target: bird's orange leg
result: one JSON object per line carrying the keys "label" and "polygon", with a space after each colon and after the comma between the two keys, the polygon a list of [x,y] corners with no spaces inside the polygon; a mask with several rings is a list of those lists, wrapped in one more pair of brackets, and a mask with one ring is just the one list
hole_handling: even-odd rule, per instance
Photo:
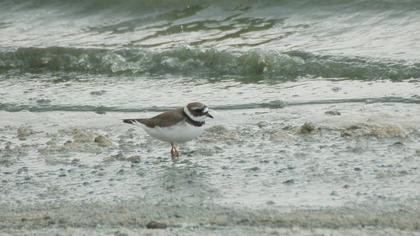
{"label": "bird's orange leg", "polygon": [[179,153],[175,146],[174,147],[175,154],[177,158],[179,157]]}
{"label": "bird's orange leg", "polygon": [[179,155],[179,153],[173,143],[171,143],[172,148],[171,149],[171,155],[173,160],[174,160],[178,159]]}

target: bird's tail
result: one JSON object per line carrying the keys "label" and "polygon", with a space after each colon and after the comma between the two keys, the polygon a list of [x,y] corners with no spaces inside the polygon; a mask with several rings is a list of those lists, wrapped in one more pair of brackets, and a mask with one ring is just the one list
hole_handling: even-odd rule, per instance
{"label": "bird's tail", "polygon": [[123,122],[126,123],[131,124],[135,124],[142,123],[142,119],[123,119]]}

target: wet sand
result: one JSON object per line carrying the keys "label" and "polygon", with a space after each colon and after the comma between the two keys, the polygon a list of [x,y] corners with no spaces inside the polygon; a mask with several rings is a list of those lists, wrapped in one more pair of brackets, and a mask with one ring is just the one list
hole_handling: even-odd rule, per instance
{"label": "wet sand", "polygon": [[[266,108],[227,110],[213,110],[218,118],[210,122],[205,133],[198,139],[180,146],[182,154],[180,161],[174,164],[169,157],[169,145],[152,139],[143,130],[119,122],[128,116],[152,116],[154,112],[128,113],[109,112],[105,114],[89,112],[1,112],[1,181],[0,226],[6,234],[26,234],[30,230],[40,234],[122,234],[153,233],[153,235],[190,234],[214,235],[218,234],[247,235],[257,234],[304,235],[323,234],[346,235],[385,235],[389,234],[418,235],[420,214],[419,201],[420,187],[418,166],[420,158],[418,111],[417,104],[367,103],[344,103],[321,105],[298,105],[275,109]],[[167,224],[167,229],[155,231],[145,227],[152,219]]]}

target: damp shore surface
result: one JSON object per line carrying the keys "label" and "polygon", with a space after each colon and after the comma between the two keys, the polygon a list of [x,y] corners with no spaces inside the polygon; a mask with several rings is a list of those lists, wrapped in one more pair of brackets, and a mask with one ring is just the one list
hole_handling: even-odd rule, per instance
{"label": "damp shore surface", "polygon": [[[67,2],[30,0],[26,1],[2,1],[0,8],[0,235],[350,235],[420,235],[420,123],[419,4],[415,1],[348,1],[300,1],[264,1],[258,4],[240,0],[229,3],[218,1],[124,1],[120,4],[100,1]],[[139,127],[122,123],[122,119],[150,117],[193,101],[205,102],[216,119],[207,121],[205,131],[199,138],[179,146],[180,160],[174,163],[170,157],[170,145],[151,138]]]}
{"label": "damp shore surface", "polygon": [[[2,153],[1,226],[6,234],[24,233],[34,228],[39,234],[61,233],[65,234],[88,233],[104,234],[150,232],[145,226],[152,220],[167,224],[167,229],[158,231],[163,235],[175,233],[184,234],[286,234],[292,235],[321,233],[342,235],[355,234],[404,234],[411,235],[418,231],[419,205],[419,133],[416,119],[420,114],[415,104],[349,103],[336,105],[305,105],[272,109],[264,108],[215,111],[218,118],[211,122],[203,135],[196,140],[180,146],[181,158],[176,164],[170,160],[169,145],[150,138],[142,130],[121,123],[121,119],[132,115],[149,116],[155,113],[129,113],[111,112],[104,114],[88,112],[2,112]],[[395,113],[396,105],[402,112]]]}

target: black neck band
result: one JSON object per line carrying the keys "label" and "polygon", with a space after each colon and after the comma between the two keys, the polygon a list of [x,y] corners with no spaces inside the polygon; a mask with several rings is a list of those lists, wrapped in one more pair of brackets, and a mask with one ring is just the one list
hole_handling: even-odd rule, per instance
{"label": "black neck band", "polygon": [[186,118],[186,122],[194,126],[199,127],[200,127],[206,123],[203,121],[199,122],[201,121],[196,121],[189,117],[185,112],[184,110],[183,113]]}

